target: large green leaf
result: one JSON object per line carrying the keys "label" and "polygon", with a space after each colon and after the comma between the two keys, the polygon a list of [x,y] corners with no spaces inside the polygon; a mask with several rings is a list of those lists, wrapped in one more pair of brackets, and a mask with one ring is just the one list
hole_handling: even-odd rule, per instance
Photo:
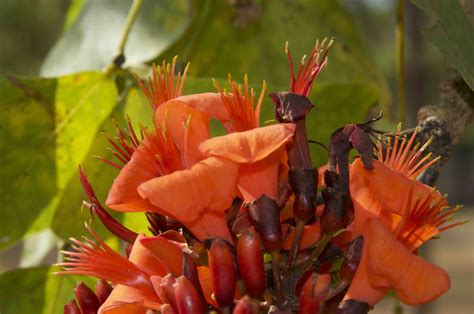
{"label": "large green leaf", "polygon": [[[67,30],[49,53],[40,71],[41,76],[57,76],[87,70],[98,70],[111,63],[114,57],[131,3],[129,0],[104,0],[98,1],[88,0],[85,3],[77,0],[71,8],[72,12],[68,15]],[[180,36],[185,29],[188,22],[188,16],[189,6],[187,0],[144,0],[139,14],[128,39],[125,51],[126,61],[125,66],[140,64],[155,57],[165,49]],[[76,14],[78,8],[82,10]]]}
{"label": "large green leaf", "polygon": [[58,270],[56,268],[42,267],[33,267],[35,268],[19,269],[0,275],[0,313],[4,314],[29,313],[58,314],[63,313],[63,307],[69,300],[73,298],[73,289],[78,281],[84,281],[87,285],[93,289],[95,280],[77,276],[62,276],[54,275],[53,272]]}
{"label": "large green leaf", "polygon": [[[0,221],[5,222],[0,230],[0,248],[12,243],[26,233],[43,229],[49,226],[65,187],[88,152],[99,127],[115,106],[117,95],[116,89],[112,81],[99,73],[84,73],[55,79],[0,79],[0,109],[3,119],[0,129],[0,161],[3,166],[0,170],[1,186],[0,202],[2,206],[0,213]],[[79,204],[68,204],[74,210]]]}
{"label": "large green leaf", "polygon": [[251,1],[249,5],[231,5],[229,1],[196,0],[193,20],[184,36],[161,56],[156,60],[160,63],[162,57],[168,59],[177,54],[181,55],[179,59],[191,62],[190,75],[208,77],[225,77],[231,72],[235,78],[241,78],[244,73],[248,73],[252,82],[256,83],[264,79],[277,86],[288,86],[289,78],[288,62],[284,50],[284,42],[288,41],[296,66],[298,66],[302,56],[310,52],[314,45],[316,38],[334,37],[336,41],[329,54],[329,65],[320,75],[318,82],[344,84],[372,85],[380,100],[386,105],[389,100],[389,94],[386,83],[363,44],[351,19],[338,2],[333,0]]}
{"label": "large green leaf", "polygon": [[429,0],[412,0],[413,3],[435,20],[435,25],[430,29],[423,31],[429,40],[440,49],[454,67],[463,77],[473,91],[474,89],[474,26],[468,18],[462,8],[458,0],[449,1]]}

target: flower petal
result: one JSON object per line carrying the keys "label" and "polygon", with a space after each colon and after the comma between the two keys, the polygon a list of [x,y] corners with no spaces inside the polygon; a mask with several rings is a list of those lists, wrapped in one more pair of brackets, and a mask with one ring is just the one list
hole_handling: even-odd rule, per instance
{"label": "flower petal", "polygon": [[415,305],[430,302],[446,292],[450,287],[450,280],[448,274],[442,269],[434,265],[427,262],[420,257],[409,252],[390,232],[387,228],[374,219],[371,219],[367,222],[364,237],[367,246],[368,268],[368,277],[371,284],[375,286],[380,285],[381,282],[388,282],[396,291],[396,293],[402,302],[411,305]]}
{"label": "flower petal", "polygon": [[159,174],[152,161],[155,156],[151,155],[148,149],[146,148],[152,140],[150,135],[145,138],[143,142],[134,152],[130,161],[123,167],[118,176],[114,181],[105,204],[111,208],[118,211],[133,212],[151,211],[153,207],[149,202],[142,199],[137,192],[137,187],[141,184],[159,175]]}
{"label": "flower petal", "polygon": [[193,166],[188,170],[177,171],[172,174],[152,179],[142,184],[138,187],[138,192],[142,197],[183,223],[191,222],[197,219],[205,208],[217,212],[222,212],[228,209],[232,203],[234,197],[234,193],[238,170],[238,165],[220,158],[211,157],[201,161]]}
{"label": "flower petal", "polygon": [[225,213],[205,210],[197,219],[191,222],[187,222],[183,224],[202,242],[207,239],[210,239],[218,237],[226,240],[231,243],[233,242],[226,219]]}
{"label": "flower petal", "polygon": [[180,101],[191,107],[204,113],[209,116],[222,122],[228,121],[231,117],[229,111],[223,103],[221,97],[219,93],[202,93],[198,94],[194,94],[190,95],[182,96],[175,100]]}
{"label": "flower petal", "polygon": [[155,124],[158,129],[162,129],[169,133],[182,155],[185,167],[189,168],[201,159],[201,154],[198,148],[200,143],[206,140],[210,137],[209,124],[209,116],[201,112],[190,107],[184,102],[177,99],[173,99],[163,104],[157,109],[155,119]]}
{"label": "flower petal", "polygon": [[269,126],[258,128],[243,132],[238,132],[210,139],[202,143],[199,148],[206,156],[211,156],[222,157],[238,163],[253,163],[265,158],[273,152],[286,144],[293,136],[295,128],[295,124],[278,124]]}
{"label": "flower petal", "polygon": [[146,291],[119,284],[115,287],[110,295],[105,302],[99,309],[98,314],[145,314],[149,308],[150,309],[159,310],[161,305],[161,301],[155,293],[150,291]]}
{"label": "flower petal", "polygon": [[[321,222],[317,221],[313,223],[304,227],[301,240],[300,241],[300,245],[299,250],[303,250],[308,248],[317,243],[321,238],[321,228],[320,223]],[[285,239],[283,243],[283,249],[290,250],[293,241],[295,236],[295,229],[291,229],[288,234],[289,224],[282,224],[282,232],[285,236],[284,235]]]}
{"label": "flower petal", "polygon": [[155,254],[142,244],[142,240],[148,238],[142,234],[137,237],[134,243],[129,257],[129,261],[133,263],[142,271],[146,273],[150,276],[156,275],[163,276],[168,272],[166,267],[160,259]]}
{"label": "flower petal", "polygon": [[180,276],[182,271],[183,250],[184,244],[169,240],[159,235],[159,236],[148,237],[144,237],[140,239],[140,243],[156,256],[160,261],[164,263],[173,274],[175,276]]}

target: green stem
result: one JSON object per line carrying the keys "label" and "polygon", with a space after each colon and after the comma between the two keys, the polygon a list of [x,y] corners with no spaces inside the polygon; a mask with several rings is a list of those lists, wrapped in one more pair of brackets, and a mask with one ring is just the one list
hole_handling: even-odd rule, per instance
{"label": "green stem", "polygon": [[405,72],[404,65],[405,61],[404,44],[405,31],[404,8],[404,4],[405,0],[398,0],[397,7],[397,17],[395,35],[396,62],[397,66],[397,74],[399,101],[399,120],[403,125],[405,121]]}
{"label": "green stem", "polygon": [[105,68],[105,73],[109,73],[118,68],[125,62],[125,58],[124,51],[131,29],[137,17],[141,7],[143,0],[133,0],[132,5],[128,13],[122,33],[120,37],[119,43],[117,49],[117,53],[112,62],[112,63]]}

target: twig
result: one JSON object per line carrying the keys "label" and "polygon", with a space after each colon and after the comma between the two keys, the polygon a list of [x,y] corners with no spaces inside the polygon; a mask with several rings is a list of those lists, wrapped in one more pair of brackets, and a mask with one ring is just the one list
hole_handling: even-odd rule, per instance
{"label": "twig", "polygon": [[404,16],[404,4],[405,0],[398,0],[397,9],[397,18],[395,34],[396,63],[397,69],[398,92],[399,114],[399,120],[403,125],[405,122],[405,81],[404,77],[405,75],[404,62],[405,58],[404,47],[405,25]]}

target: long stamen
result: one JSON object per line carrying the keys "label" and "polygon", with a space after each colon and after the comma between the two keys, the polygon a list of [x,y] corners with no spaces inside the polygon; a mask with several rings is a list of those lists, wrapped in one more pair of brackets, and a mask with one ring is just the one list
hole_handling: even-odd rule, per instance
{"label": "long stamen", "polygon": [[66,261],[56,265],[65,269],[55,274],[68,274],[86,275],[141,289],[149,290],[153,288],[149,278],[149,274],[144,273],[134,264],[113,250],[94,233],[90,226],[86,224],[87,229],[97,243],[95,243],[84,236],[83,242],[73,238],[69,239],[75,244],[72,246],[75,251],[61,251],[65,257]]}

